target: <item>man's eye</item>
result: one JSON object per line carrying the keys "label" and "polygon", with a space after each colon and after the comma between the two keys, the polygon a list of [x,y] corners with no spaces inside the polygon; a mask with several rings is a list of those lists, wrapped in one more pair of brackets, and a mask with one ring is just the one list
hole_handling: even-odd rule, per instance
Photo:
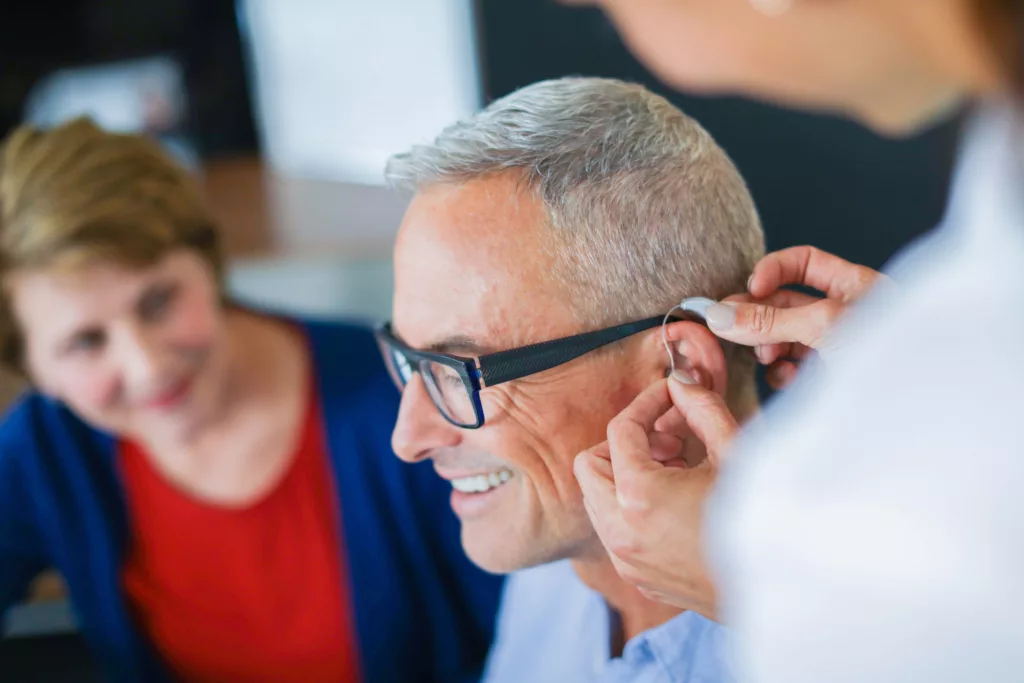
{"label": "man's eye", "polygon": [[452,374],[445,374],[443,381],[450,386],[454,388],[462,388],[464,385],[462,378],[460,376]]}
{"label": "man's eye", "polygon": [[452,388],[459,388],[463,387],[463,381],[460,375],[452,369],[448,367],[434,364],[432,368],[432,373],[439,383]]}

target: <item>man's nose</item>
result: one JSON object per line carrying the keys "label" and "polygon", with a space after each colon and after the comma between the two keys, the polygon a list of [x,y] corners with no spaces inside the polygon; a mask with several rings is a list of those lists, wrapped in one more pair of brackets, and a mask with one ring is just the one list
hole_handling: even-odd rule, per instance
{"label": "man's nose", "polygon": [[392,447],[397,456],[405,462],[415,463],[424,459],[432,449],[455,446],[461,441],[461,430],[448,422],[440,413],[431,400],[419,374],[414,374],[403,391],[398,418],[393,432]]}

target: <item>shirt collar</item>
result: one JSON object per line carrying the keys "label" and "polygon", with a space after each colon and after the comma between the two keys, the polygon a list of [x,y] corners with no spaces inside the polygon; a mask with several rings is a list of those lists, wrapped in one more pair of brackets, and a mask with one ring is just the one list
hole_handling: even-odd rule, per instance
{"label": "shirt collar", "polygon": [[[652,666],[662,671],[667,682],[682,683],[699,679],[701,672],[709,666],[714,668],[723,667],[729,658],[726,651],[728,630],[694,612],[684,612],[661,625],[643,632],[630,640],[624,649],[622,658],[628,667],[635,670]],[[730,680],[727,675],[723,680]]]}

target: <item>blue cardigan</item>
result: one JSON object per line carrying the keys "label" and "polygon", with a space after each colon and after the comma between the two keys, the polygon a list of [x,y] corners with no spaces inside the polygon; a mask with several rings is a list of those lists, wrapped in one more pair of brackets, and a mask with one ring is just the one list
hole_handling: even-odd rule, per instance
{"label": "blue cardigan", "polygon": [[[458,522],[447,503],[450,489],[427,464],[401,464],[390,448],[390,434],[397,412],[398,395],[387,374],[370,331],[334,323],[303,323],[311,342],[314,367],[318,377],[331,462],[339,494],[348,572],[364,681],[368,683],[473,681],[478,678],[492,638],[501,580],[483,573],[469,562],[461,548]],[[84,424],[60,404],[34,393],[23,397],[0,426],[0,618],[24,594],[32,577],[52,566],[64,575],[83,634],[107,679],[114,683],[166,681],[171,678],[145,637],[132,622],[118,575],[128,547],[129,531],[124,495],[115,462],[115,439]]]}

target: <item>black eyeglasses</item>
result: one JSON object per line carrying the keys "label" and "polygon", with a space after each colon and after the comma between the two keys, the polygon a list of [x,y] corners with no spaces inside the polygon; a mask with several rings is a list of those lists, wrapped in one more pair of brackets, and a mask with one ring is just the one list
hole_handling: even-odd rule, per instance
{"label": "black eyeglasses", "polygon": [[413,349],[396,338],[389,322],[378,329],[376,335],[388,368],[396,384],[403,390],[415,372],[419,373],[436,408],[450,423],[461,428],[474,429],[484,426],[485,418],[479,395],[481,389],[546,371],[573,360],[591,351],[662,324],[664,317],[658,316],[639,321],[481,356],[476,359]]}

